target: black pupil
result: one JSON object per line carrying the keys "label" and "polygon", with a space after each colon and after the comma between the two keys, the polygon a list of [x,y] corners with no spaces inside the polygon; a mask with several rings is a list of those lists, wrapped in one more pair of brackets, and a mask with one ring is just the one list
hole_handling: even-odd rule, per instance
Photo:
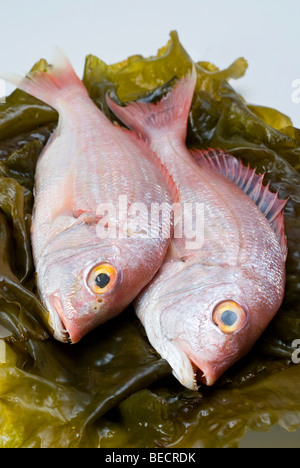
{"label": "black pupil", "polygon": [[100,273],[96,278],[96,284],[99,288],[103,289],[104,288],[109,284],[110,280],[110,276],[104,273]]}
{"label": "black pupil", "polygon": [[234,312],[230,310],[228,310],[222,313],[221,319],[224,325],[230,327],[232,327],[237,322],[238,318],[237,314]]}

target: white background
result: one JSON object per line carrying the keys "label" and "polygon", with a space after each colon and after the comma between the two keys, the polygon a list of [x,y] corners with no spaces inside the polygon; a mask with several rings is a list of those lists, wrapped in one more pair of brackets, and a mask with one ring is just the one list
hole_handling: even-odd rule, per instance
{"label": "white background", "polygon": [[185,48],[195,61],[208,60],[220,67],[226,67],[238,57],[243,56],[248,60],[249,67],[246,77],[232,84],[246,98],[248,102],[275,107],[292,118],[296,126],[300,127],[300,104],[292,102],[293,81],[300,78],[300,4],[298,0],[173,0],[0,0],[0,71],[9,72],[27,72],[40,57],[51,59],[53,43],[59,45],[70,57],[77,72],[82,75],[85,55],[93,53],[109,64],[115,62],[137,53],[147,56],[154,55],[159,48],[167,43],[170,30],[176,29]]}

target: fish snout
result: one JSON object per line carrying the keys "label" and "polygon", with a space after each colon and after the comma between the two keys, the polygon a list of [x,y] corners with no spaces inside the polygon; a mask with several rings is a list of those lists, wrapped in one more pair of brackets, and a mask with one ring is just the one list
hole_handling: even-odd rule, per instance
{"label": "fish snout", "polygon": [[[54,319],[55,326],[54,336],[61,341],[75,343],[79,341],[81,337],[81,335],[78,328],[74,322],[74,319],[70,319],[65,312],[61,298],[57,295],[53,294],[51,297],[51,303],[53,307],[53,313],[57,315]],[[63,336],[64,338],[63,340],[59,337]]]}
{"label": "fish snout", "polygon": [[222,374],[222,362],[219,366],[217,363],[211,363],[205,359],[204,353],[196,354],[192,349],[188,343],[184,342],[178,341],[178,345],[187,357],[193,370],[194,378],[198,385],[203,385],[210,386],[214,385]]}
{"label": "fish snout", "polygon": [[98,325],[99,317],[103,300],[100,298],[88,306],[84,304],[84,311],[76,310],[71,307],[64,307],[61,297],[57,294],[53,294],[51,297],[51,305],[55,316],[53,320],[54,324],[55,337],[61,341],[75,343],[79,342],[83,336]]}
{"label": "fish snout", "polygon": [[216,368],[198,360],[194,360],[190,358],[192,366],[193,367],[197,382],[200,386],[200,384],[208,386],[212,386],[216,383],[219,378],[222,372],[218,372]]}

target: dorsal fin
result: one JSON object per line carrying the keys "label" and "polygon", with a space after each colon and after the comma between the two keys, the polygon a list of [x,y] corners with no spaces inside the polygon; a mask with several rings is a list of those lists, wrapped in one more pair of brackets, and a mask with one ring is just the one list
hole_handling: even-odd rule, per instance
{"label": "dorsal fin", "polygon": [[237,159],[232,155],[220,149],[209,149],[207,150],[192,150],[191,152],[194,158],[201,166],[205,166],[218,172],[236,184],[242,190],[246,193],[249,197],[258,207],[269,222],[273,229],[279,241],[283,255],[287,257],[287,240],[285,235],[284,216],[283,212],[288,200],[280,200],[277,193],[270,192],[270,184],[264,186],[264,175],[258,175],[255,169],[251,169],[250,165],[244,166],[241,160]]}

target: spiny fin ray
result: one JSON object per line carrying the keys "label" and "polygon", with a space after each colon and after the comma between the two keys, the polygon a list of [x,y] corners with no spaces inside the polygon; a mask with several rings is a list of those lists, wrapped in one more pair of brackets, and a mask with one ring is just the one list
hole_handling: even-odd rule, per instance
{"label": "spiny fin ray", "polygon": [[284,214],[284,209],[288,201],[279,199],[278,194],[270,192],[270,184],[263,186],[264,175],[258,175],[255,169],[251,169],[249,165],[245,167],[241,161],[230,154],[220,149],[209,149],[207,150],[192,150],[191,152],[196,161],[202,166],[208,167],[216,171],[235,183],[240,189],[246,193],[253,202],[257,205],[272,227],[276,235],[284,257],[287,257],[287,240],[285,235]]}

